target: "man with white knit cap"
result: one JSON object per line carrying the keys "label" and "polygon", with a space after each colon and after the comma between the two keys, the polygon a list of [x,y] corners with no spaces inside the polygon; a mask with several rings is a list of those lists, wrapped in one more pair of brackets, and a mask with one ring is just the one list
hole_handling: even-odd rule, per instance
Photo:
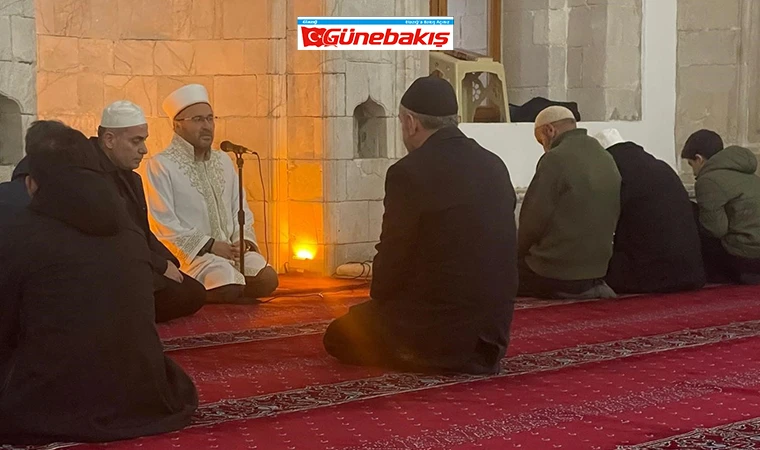
{"label": "man with white knit cap", "polygon": [[679,176],[667,163],[656,158],[634,142],[625,141],[615,128],[602,130],[594,136],[614,159],[622,178],[621,193],[621,210],[614,241],[613,255],[610,261],[606,278],[608,285],[619,294],[662,293],[700,289],[706,282],[700,247],[700,237],[688,194]]}
{"label": "man with white knit cap", "polygon": [[535,138],[543,147],[545,153],[538,162],[535,175],[525,195],[520,214],[518,232],[519,295],[543,298],[609,298],[617,296],[604,281],[612,251],[612,245],[620,207],[620,175],[613,159],[596,140],[588,135],[585,129],[577,128],[576,119],[569,109],[559,106],[550,106],[538,114],[534,127]]}
{"label": "man with white knit cap", "polygon": [[90,139],[92,144],[98,151],[102,168],[123,199],[131,218],[145,234],[151,254],[151,265],[153,269],[155,308],[156,322],[163,322],[193,314],[205,304],[205,289],[199,282],[179,271],[179,261],[156,237],[150,230],[142,178],[134,170],[138,168],[147,152],[148,125],[142,109],[137,105],[127,100],[119,100],[109,105],[103,110],[97,136]]}
{"label": "man with white knit cap", "polygon": [[215,129],[215,118],[206,88],[199,84],[190,84],[175,90],[164,101],[162,106],[173,125],[174,135],[170,145],[147,163],[146,172],[149,188],[148,201],[151,217],[151,226],[156,234],[179,258],[182,270],[199,280],[207,290],[207,303],[248,303],[270,295],[278,285],[277,274],[260,253],[253,227],[254,218],[245,197],[243,203],[245,221],[244,232],[246,249],[245,258],[245,275],[239,271],[239,227],[238,223],[239,195],[239,181],[235,166],[226,154],[212,148]]}

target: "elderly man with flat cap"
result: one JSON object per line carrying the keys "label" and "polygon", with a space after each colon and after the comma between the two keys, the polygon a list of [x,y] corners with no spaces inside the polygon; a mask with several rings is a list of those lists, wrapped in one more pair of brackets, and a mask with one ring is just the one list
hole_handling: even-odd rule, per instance
{"label": "elderly man with flat cap", "polygon": [[151,225],[157,235],[179,258],[182,270],[200,281],[207,288],[207,303],[256,303],[260,297],[268,297],[278,286],[277,274],[260,252],[253,226],[254,218],[245,197],[243,201],[245,248],[245,274],[239,271],[238,174],[230,158],[221,151],[212,149],[215,129],[215,119],[207,91],[203,85],[191,84],[179,88],[168,96],[163,103],[163,108],[173,125],[174,135],[170,145],[147,163],[146,171],[149,188],[148,202],[151,218]]}
{"label": "elderly man with flat cap", "polygon": [[453,88],[443,78],[425,77],[416,80],[402,97],[399,113],[404,144],[410,153],[388,169],[385,185],[384,213],[380,238],[373,264],[373,277],[369,301],[351,308],[348,314],[331,323],[324,337],[325,348],[331,355],[348,364],[384,366],[402,370],[431,371],[450,371],[479,374],[496,374],[507,349],[517,283],[515,217],[516,195],[506,166],[500,158],[463,134],[458,128],[458,104]]}
{"label": "elderly man with flat cap", "polygon": [[97,137],[90,138],[91,143],[98,151],[103,169],[125,202],[130,216],[134,222],[144,232],[151,254],[151,263],[154,273],[154,289],[156,321],[163,322],[194,314],[204,305],[206,293],[203,285],[191,277],[178,271],[179,261],[156,237],[152,232],[149,225],[146,200],[141,177],[134,170],[138,168],[147,152],[148,124],[141,108],[130,101],[120,100],[109,105],[103,111]]}
{"label": "elderly man with flat cap", "polygon": [[518,232],[518,255],[520,271],[519,296],[555,299],[614,298],[616,294],[604,281],[613,251],[613,240],[620,212],[621,177],[613,158],[596,139],[587,135],[587,130],[577,127],[575,117],[569,109],[559,106],[550,106],[538,114],[534,127],[535,138],[543,147],[545,153],[538,162],[535,174],[525,195],[520,214]]}

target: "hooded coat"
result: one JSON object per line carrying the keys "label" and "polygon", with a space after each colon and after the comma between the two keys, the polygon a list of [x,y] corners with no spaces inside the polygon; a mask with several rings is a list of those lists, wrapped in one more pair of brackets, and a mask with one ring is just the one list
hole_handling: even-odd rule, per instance
{"label": "hooded coat", "polygon": [[0,227],[0,292],[4,293],[0,307],[0,443],[38,444],[53,441],[109,441],[173,431],[188,425],[198,402],[195,386],[182,369],[165,356],[154,323],[153,284],[149,252],[143,232],[126,218],[127,213],[115,190],[99,172],[72,167],[40,185],[29,206]]}
{"label": "hooded coat", "polygon": [[0,184],[0,204],[5,204],[13,206],[24,207],[28,205],[30,200],[25,184],[25,178],[29,171],[28,157],[24,157],[18,164],[13,171],[11,180]]}
{"label": "hooded coat", "polygon": [[719,239],[727,252],[731,255],[749,259],[760,259],[760,177],[755,175],[758,163],[755,155],[748,149],[732,145],[722,150],[707,160],[697,176],[695,186],[700,221],[706,230]]}

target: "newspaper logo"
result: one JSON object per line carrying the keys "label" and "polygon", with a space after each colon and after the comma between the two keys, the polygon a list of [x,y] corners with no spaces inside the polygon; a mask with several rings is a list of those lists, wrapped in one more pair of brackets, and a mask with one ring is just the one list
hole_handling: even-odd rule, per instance
{"label": "newspaper logo", "polygon": [[453,50],[453,31],[454,19],[450,17],[397,18],[393,17],[359,18],[330,18],[320,17],[310,18],[298,17],[298,50]]}

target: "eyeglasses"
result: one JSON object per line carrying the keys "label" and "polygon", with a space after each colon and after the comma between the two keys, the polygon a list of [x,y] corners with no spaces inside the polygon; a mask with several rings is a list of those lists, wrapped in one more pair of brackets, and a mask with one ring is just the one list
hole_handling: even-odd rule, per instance
{"label": "eyeglasses", "polygon": [[191,121],[196,124],[199,124],[205,121],[211,124],[213,124],[215,120],[219,118],[219,117],[211,115],[207,116],[197,116],[179,119],[174,119],[177,121]]}

